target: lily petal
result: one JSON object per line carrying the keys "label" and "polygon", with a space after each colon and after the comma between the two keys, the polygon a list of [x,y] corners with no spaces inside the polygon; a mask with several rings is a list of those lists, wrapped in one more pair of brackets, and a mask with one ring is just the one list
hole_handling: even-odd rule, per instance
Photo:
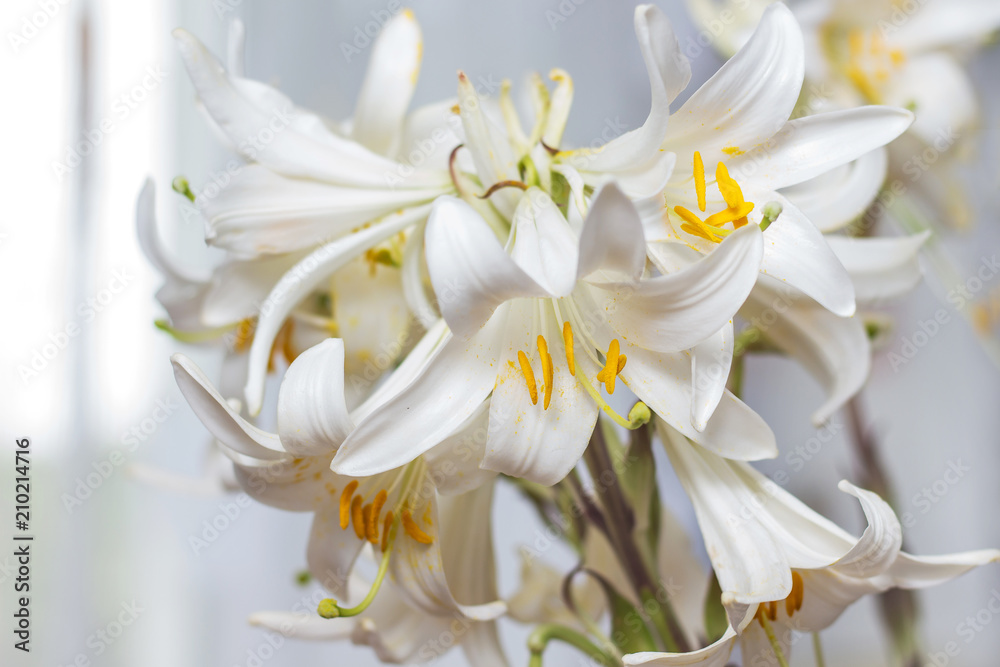
{"label": "lily petal", "polygon": [[[516,208],[512,221],[510,257],[536,284],[555,297],[567,296],[572,292],[576,282],[579,248],[578,238],[549,195],[534,186],[527,190]],[[471,258],[478,263],[478,258]]]}
{"label": "lily petal", "polygon": [[617,185],[610,183],[603,187],[595,194],[584,222],[579,241],[579,261],[576,273],[576,280],[583,279],[598,270],[620,275],[619,280],[636,281],[641,277],[645,266],[645,248],[642,222],[635,207]]}
{"label": "lily petal", "polygon": [[682,156],[689,156],[699,150],[706,165],[728,160],[733,151],[749,152],[766,142],[786,124],[798,99],[804,76],[803,40],[801,30],[790,10],[783,3],[775,3],[766,10],[756,30],[746,45],[707,82],[671,117],[663,147]]}
{"label": "lily petal", "polygon": [[871,303],[901,295],[909,291],[922,280],[922,272],[918,261],[920,249],[930,236],[930,231],[921,233],[899,238],[854,238],[835,236],[826,236],[827,241],[851,277],[857,300],[864,303]]}
{"label": "lily petal", "polygon": [[731,320],[718,332],[692,349],[691,360],[692,387],[691,424],[699,431],[703,431],[707,428],[708,422],[726,391],[726,386],[730,373],[735,341],[733,324]]}
{"label": "lily petal", "polygon": [[435,202],[426,229],[426,253],[429,273],[444,319],[457,336],[467,338],[479,331],[500,304],[509,299],[521,296],[548,296],[547,292],[532,279],[505,251],[488,225],[472,207],[457,198],[443,197]]}
{"label": "lily petal", "polygon": [[369,248],[407,227],[420,221],[429,211],[429,207],[420,207],[389,216],[374,226],[321,246],[294,266],[274,287],[262,306],[248,360],[248,378],[245,392],[250,415],[258,414],[262,404],[267,365],[274,340],[290,312],[311,292],[333,273]]}
{"label": "lily petal", "polygon": [[479,468],[486,449],[489,422],[490,404],[485,400],[478,409],[450,436],[424,454],[424,460],[428,467],[428,472],[439,493],[443,495],[454,495],[466,493],[495,478],[495,472]]}
{"label": "lily petal", "polygon": [[778,195],[777,200],[783,207],[782,214],[764,231],[764,249],[760,272],[798,289],[835,314],[844,317],[851,317],[856,309],[854,288],[849,275],[820,232],[792,203]]}
{"label": "lily petal", "polygon": [[392,469],[409,462],[452,435],[477,410],[493,388],[497,375],[496,360],[499,356],[507,313],[506,308],[501,308],[481,331],[467,341],[447,335],[442,343],[430,355],[423,368],[412,381],[357,424],[356,428],[339,449],[332,466],[336,473],[360,477]]}
{"label": "lily petal", "polygon": [[704,648],[686,653],[675,653],[643,652],[630,654],[623,656],[623,663],[628,666],[645,665],[651,667],[673,667],[677,666],[698,667],[726,667],[737,639],[736,633],[732,628],[728,628],[724,635],[714,643]]}
{"label": "lily petal", "polygon": [[278,431],[285,451],[298,456],[317,456],[334,452],[354,428],[345,400],[344,373],[344,341],[331,338],[302,353],[289,367],[282,381],[277,408]]}
{"label": "lily petal", "polygon": [[352,127],[352,138],[377,154],[390,155],[399,143],[405,115],[414,91],[419,73],[423,45],[420,28],[411,9],[407,9],[390,19],[384,26],[375,42],[365,79],[356,105]]}
{"label": "lily petal", "polygon": [[877,198],[885,181],[888,167],[888,152],[885,148],[872,151],[853,162],[827,172],[816,178],[782,190],[782,195],[789,199],[821,232],[828,232],[838,230],[862,216]]}
{"label": "lily petal", "polygon": [[606,294],[600,296],[609,321],[618,333],[630,343],[651,350],[670,352],[691,348],[717,332],[736,312],[749,294],[756,281],[766,251],[759,228],[755,225],[747,225],[730,235],[708,256],[674,273],[643,280],[637,283],[610,283],[596,286]]}

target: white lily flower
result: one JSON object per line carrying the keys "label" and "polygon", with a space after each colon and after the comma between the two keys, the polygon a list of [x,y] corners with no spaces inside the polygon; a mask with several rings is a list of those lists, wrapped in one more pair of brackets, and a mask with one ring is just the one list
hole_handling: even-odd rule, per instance
{"label": "white lily flower", "polygon": [[376,589],[386,571],[391,571],[396,585],[413,606],[436,615],[456,615],[476,621],[489,621],[504,612],[503,602],[478,598],[468,603],[459,602],[452,593],[452,578],[463,591],[475,591],[476,582],[483,580],[482,562],[493,567],[488,502],[449,503],[448,516],[439,505],[438,493],[469,493],[488,478],[475,469],[469,474],[456,466],[453,450],[475,447],[475,419],[437,449],[399,468],[371,477],[350,479],[330,472],[330,459],[352,429],[359,412],[348,412],[344,383],[344,345],[339,339],[329,339],[303,353],[287,370],[278,396],[278,433],[265,432],[247,421],[221,396],[201,370],[182,354],[173,357],[176,380],[188,403],[235,463],[236,477],[247,493],[259,501],[290,511],[309,511],[315,514],[307,555],[310,570],[321,583],[341,598],[346,597],[348,581],[359,553],[370,543],[382,551],[382,566]]}
{"label": "white lily flower", "polygon": [[751,459],[775,455],[772,433],[756,414],[720,386],[713,415],[700,432],[694,422],[690,349],[726,326],[755,282],[762,250],[760,233],[754,226],[736,233],[713,254],[679,271],[644,280],[645,247],[639,215],[619,187],[609,183],[595,195],[578,236],[550,198],[535,187],[529,188],[517,204],[506,250],[486,222],[472,207],[453,197],[437,201],[426,230],[428,267],[448,331],[436,336],[423,359],[414,351],[400,369],[406,379],[388,399],[359,423],[340,448],[332,464],[335,471],[360,477],[404,465],[435,445],[477,412],[489,397],[489,426],[481,467],[546,484],[558,482],[577,464],[602,408],[621,424],[634,427],[649,418],[644,405],[625,418],[617,416],[594,385],[600,383],[612,394],[619,376],[644,403],[684,432],[726,456]]}
{"label": "white lily flower", "polygon": [[817,632],[831,625],[848,606],[864,596],[894,588],[920,588],[940,584],[984,564],[1000,561],[1000,550],[985,550],[919,558],[901,551],[902,533],[898,519],[881,497],[842,481],[840,489],[858,498],[869,524],[862,537],[856,538],[813,511],[747,464],[723,459],[690,442],[661,422],[658,429],[678,476],[692,500],[710,558],[723,591],[723,599],[732,625],[725,635],[709,647],[687,654],[640,653],[624,657],[626,665],[724,665],[737,641],[742,644],[743,665],[778,664],[768,630],[785,656],[791,646],[791,632]]}

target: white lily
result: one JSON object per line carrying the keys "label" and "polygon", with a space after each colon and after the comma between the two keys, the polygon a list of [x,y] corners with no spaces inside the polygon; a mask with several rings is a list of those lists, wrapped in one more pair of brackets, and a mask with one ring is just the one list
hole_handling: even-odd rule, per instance
{"label": "white lily", "polygon": [[786,656],[791,644],[791,631],[816,632],[830,626],[849,605],[864,596],[892,588],[920,588],[940,584],[981,565],[1000,560],[1000,550],[985,550],[919,558],[901,551],[902,533],[899,521],[888,505],[876,495],[843,481],[839,488],[859,499],[869,524],[861,538],[856,538],[812,510],[746,464],[723,459],[690,442],[661,422],[658,429],[678,476],[692,500],[705,543],[719,581],[732,628],[718,641],[705,649],[687,654],[642,653],[624,657],[626,665],[724,665],[736,643],[741,642],[744,665],[777,664],[775,645]]}
{"label": "white lily", "polygon": [[[448,577],[457,578],[463,591],[474,591],[483,574],[468,563],[493,563],[489,529],[489,502],[451,503],[448,518],[439,507],[438,493],[469,493],[490,478],[474,466],[458,467],[454,450],[475,447],[476,420],[469,420],[469,431],[458,430],[453,439],[407,465],[373,477],[349,479],[330,472],[331,458],[361,415],[347,410],[343,371],[344,347],[340,339],[329,339],[303,353],[287,370],[278,397],[278,433],[265,432],[247,421],[218,392],[204,374],[187,357],[175,354],[173,361],[177,382],[188,403],[234,462],[237,479],[248,494],[262,502],[291,511],[309,511],[315,514],[307,554],[310,570],[323,585],[343,599],[357,557],[368,543],[377,546],[382,553],[382,564],[373,595],[387,570],[412,606],[437,615],[454,615],[477,621],[489,621],[505,611],[502,601],[477,599],[468,605],[455,599]],[[445,563],[460,563],[448,570]]]}
{"label": "white lily", "polygon": [[613,394],[618,377],[647,405],[678,428],[723,455],[746,459],[774,456],[773,435],[757,415],[724,389],[724,378],[711,388],[717,408],[699,433],[694,417],[702,413],[692,396],[690,348],[726,326],[754,283],[762,251],[760,233],[754,226],[736,233],[713,254],[683,270],[652,278],[642,278],[646,260],[641,220],[624,193],[612,183],[598,190],[578,234],[548,196],[532,186],[517,203],[506,250],[483,218],[471,206],[451,197],[436,202],[426,232],[428,268],[448,330],[434,335],[423,358],[413,352],[400,368],[407,380],[349,434],[333,461],[334,471],[359,477],[404,465],[435,445],[480,410],[489,396],[489,427],[481,467],[545,484],[557,483],[577,464],[602,408],[621,424],[633,428],[649,418],[646,406],[637,406],[626,420],[613,411],[594,384],[600,383]]}

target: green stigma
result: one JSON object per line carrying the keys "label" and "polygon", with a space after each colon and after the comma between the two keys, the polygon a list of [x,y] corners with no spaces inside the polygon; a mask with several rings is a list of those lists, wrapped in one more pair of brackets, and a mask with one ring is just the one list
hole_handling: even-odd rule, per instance
{"label": "green stigma", "polygon": [[766,230],[768,226],[776,220],[783,211],[783,205],[775,200],[766,204],[763,209],[763,218],[760,224],[761,231]]}
{"label": "green stigma", "polygon": [[174,191],[188,198],[192,203],[195,202],[195,196],[186,178],[182,176],[177,176],[172,182],[171,186]]}
{"label": "green stigma", "polygon": [[326,619],[330,619],[337,618],[341,616],[339,607],[335,599],[328,598],[321,601],[318,606],[317,611],[318,615]]}

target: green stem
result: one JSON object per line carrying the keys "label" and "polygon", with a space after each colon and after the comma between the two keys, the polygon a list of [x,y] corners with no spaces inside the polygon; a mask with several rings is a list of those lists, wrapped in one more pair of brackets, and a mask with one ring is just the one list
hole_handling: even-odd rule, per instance
{"label": "green stem", "polygon": [[770,622],[765,613],[760,613],[757,618],[759,619],[768,639],[772,649],[780,667],[789,667],[788,663],[783,653],[781,646],[777,639]]}
{"label": "green stem", "polygon": [[825,667],[825,663],[820,636],[818,632],[813,632],[813,646],[814,650],[816,667]]}
{"label": "green stem", "polygon": [[594,644],[584,635],[567,627],[554,624],[538,626],[528,638],[528,647],[531,653],[529,667],[542,667],[542,654],[550,641],[557,640],[569,644],[583,653],[600,665],[607,667],[619,667],[621,663],[616,659],[606,653]]}
{"label": "green stem", "polygon": [[[639,598],[645,600],[657,587],[633,539],[634,515],[620,487],[620,481],[614,469],[601,428],[597,427],[593,433],[591,441],[584,454],[584,458],[593,478],[607,516],[608,527],[612,544],[615,548]],[[667,647],[672,647],[681,652],[686,652],[690,650],[668,600],[661,603],[654,594],[658,608],[663,608],[664,614],[658,618],[664,623],[658,625],[653,618],[655,629]],[[614,484],[603,483],[606,470],[614,477]]]}

